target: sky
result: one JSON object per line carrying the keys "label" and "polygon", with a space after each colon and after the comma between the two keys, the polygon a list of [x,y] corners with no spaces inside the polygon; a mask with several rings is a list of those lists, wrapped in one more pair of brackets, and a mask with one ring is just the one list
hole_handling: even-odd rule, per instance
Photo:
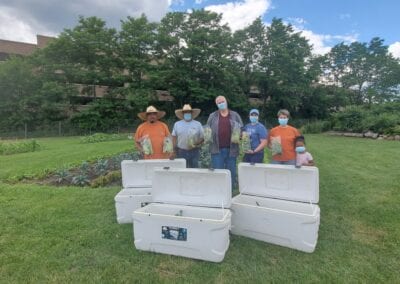
{"label": "sky", "polygon": [[120,20],[129,16],[136,17],[144,13],[152,21],[158,21],[167,13],[173,11],[189,12],[195,9],[202,9],[222,13],[224,22],[228,24],[233,31],[246,27],[258,17],[268,26],[274,17],[280,18],[286,23],[292,24],[295,30],[301,32],[313,46],[313,53],[318,54],[325,54],[336,44],[341,42],[350,43],[354,41],[368,42],[374,37],[384,38],[384,44],[389,46],[389,50],[395,57],[400,58],[400,0],[394,0],[83,0],[0,0],[0,39],[36,43],[36,34],[56,36],[66,28],[73,28],[77,23],[79,15],[86,16],[97,16],[105,20],[110,27],[120,28]]}

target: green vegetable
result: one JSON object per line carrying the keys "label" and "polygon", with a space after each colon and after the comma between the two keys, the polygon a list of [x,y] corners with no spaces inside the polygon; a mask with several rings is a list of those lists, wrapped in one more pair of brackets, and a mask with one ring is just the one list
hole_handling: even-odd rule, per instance
{"label": "green vegetable", "polygon": [[278,155],[282,154],[281,137],[279,136],[275,137],[271,137],[271,151],[272,155]]}
{"label": "green vegetable", "polygon": [[246,152],[251,150],[251,141],[250,136],[248,132],[243,132],[242,134],[241,147],[243,152]]}
{"label": "green vegetable", "polygon": [[143,151],[145,155],[149,155],[153,154],[153,152],[151,140],[148,136],[144,136],[141,141],[140,143],[142,147]]}
{"label": "green vegetable", "polygon": [[231,143],[238,144],[240,143],[240,133],[241,135],[240,125],[237,123],[235,123],[235,124],[232,131],[231,138]]}
{"label": "green vegetable", "polygon": [[205,125],[204,127],[203,125],[204,137],[204,142],[205,144],[213,142],[212,141],[212,132],[211,128],[207,125]]}
{"label": "green vegetable", "polygon": [[163,145],[163,153],[173,153],[173,143],[172,136],[168,136],[164,138]]}

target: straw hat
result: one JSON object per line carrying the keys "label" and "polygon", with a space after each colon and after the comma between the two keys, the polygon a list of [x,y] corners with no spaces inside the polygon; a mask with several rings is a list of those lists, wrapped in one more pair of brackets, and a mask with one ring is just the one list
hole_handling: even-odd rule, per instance
{"label": "straw hat", "polygon": [[142,112],[138,114],[138,117],[142,120],[144,121],[147,120],[147,114],[152,113],[157,113],[157,118],[160,119],[165,116],[166,113],[163,111],[159,111],[153,106],[148,106],[145,112]]}
{"label": "straw hat", "polygon": [[175,110],[175,112],[176,116],[180,119],[184,119],[183,114],[183,112],[186,112],[191,111],[192,113],[192,119],[194,119],[200,114],[201,110],[197,108],[193,108],[189,105],[191,104],[185,104],[182,109],[179,109]]}

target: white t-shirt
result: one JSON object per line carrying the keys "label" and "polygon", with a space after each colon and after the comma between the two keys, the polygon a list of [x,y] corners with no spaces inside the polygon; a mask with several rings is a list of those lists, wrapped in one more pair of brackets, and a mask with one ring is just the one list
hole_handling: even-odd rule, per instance
{"label": "white t-shirt", "polygon": [[312,161],[313,159],[312,155],[308,152],[303,152],[305,153],[297,153],[296,158],[296,165],[307,165],[309,161]]}

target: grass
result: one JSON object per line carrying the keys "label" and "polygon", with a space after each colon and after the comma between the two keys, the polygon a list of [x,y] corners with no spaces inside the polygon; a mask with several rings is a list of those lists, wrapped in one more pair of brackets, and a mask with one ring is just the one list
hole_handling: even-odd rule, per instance
{"label": "grass", "polygon": [[24,177],[39,176],[43,175],[50,171],[79,164],[84,160],[95,160],[101,157],[110,156],[121,152],[133,150],[134,144],[132,140],[125,140],[96,143],[82,144],[80,137],[48,138],[36,139],[41,146],[41,151],[2,156],[0,154],[0,165],[5,165],[0,167],[0,180],[8,179],[17,180]]}
{"label": "grass", "polygon": [[[240,283],[253,281],[257,283],[274,282],[382,282],[393,283],[399,281],[400,223],[398,216],[400,209],[400,164],[398,160],[400,143],[392,141],[383,141],[315,135],[307,135],[307,145],[320,170],[320,194],[321,220],[318,244],[315,253],[309,254],[241,237],[231,236],[231,244],[224,261],[218,264],[153,253],[137,251],[133,246],[132,225],[117,225],[115,218],[114,196],[121,188],[84,188],[70,187],[60,188],[23,184],[0,184],[0,282],[12,283],[19,282],[102,282],[106,283],[159,282],[183,282]],[[69,162],[76,162],[101,153],[82,149],[80,157],[71,158]],[[12,160],[8,163],[16,172],[23,172],[25,165],[19,161],[16,165]],[[104,148],[111,152],[122,147],[119,141],[113,141]],[[42,170],[49,165],[43,163]]]}

